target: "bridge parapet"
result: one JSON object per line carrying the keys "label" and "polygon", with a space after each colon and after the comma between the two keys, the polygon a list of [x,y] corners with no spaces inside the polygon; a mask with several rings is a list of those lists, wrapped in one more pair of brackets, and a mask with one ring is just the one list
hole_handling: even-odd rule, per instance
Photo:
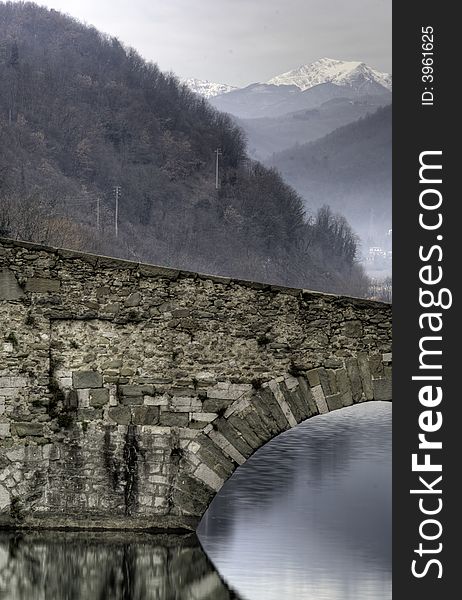
{"label": "bridge parapet", "polygon": [[6,240],[0,240],[0,395],[0,525],[126,528],[195,528],[213,497],[234,470],[258,448],[283,431],[312,416],[363,401],[391,399],[391,307],[387,304],[199,274]]}

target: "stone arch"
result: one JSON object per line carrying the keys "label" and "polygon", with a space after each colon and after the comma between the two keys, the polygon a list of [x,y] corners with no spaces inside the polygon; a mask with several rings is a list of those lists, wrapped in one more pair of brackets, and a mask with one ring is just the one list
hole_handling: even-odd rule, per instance
{"label": "stone arch", "polygon": [[180,515],[188,515],[188,520],[198,523],[216,494],[237,468],[241,465],[256,451],[281,433],[316,415],[327,413],[362,402],[371,401],[391,401],[391,354],[368,356],[364,354],[356,358],[349,357],[336,369],[317,368],[302,374],[289,374],[275,378],[262,384],[223,384],[217,391],[223,399],[231,400],[227,407],[193,439],[184,444],[177,474],[173,483],[172,499],[173,511]]}
{"label": "stone arch", "polygon": [[363,401],[391,399],[391,306],[381,303],[216,276],[205,275],[8,240],[0,240],[0,320],[6,324],[0,344],[0,432],[0,525],[23,527],[55,527],[133,529],[195,529],[208,504],[232,472],[258,448],[283,431],[312,416]]}

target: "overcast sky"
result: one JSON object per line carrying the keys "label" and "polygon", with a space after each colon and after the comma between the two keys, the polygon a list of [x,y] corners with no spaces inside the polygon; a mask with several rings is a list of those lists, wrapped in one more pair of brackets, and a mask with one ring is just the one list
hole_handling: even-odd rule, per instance
{"label": "overcast sky", "polygon": [[65,12],[86,22],[134,47],[147,59],[155,61],[162,70],[171,70],[181,77],[194,77],[241,86],[258,81],[265,81],[271,77],[322,57],[364,61],[380,70],[391,71],[391,0],[38,0],[38,3]]}

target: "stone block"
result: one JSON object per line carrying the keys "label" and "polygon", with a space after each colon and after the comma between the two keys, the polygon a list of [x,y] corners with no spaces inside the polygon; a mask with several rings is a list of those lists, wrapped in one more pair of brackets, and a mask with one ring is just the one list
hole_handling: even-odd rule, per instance
{"label": "stone block", "polygon": [[128,397],[133,397],[142,396],[143,394],[143,387],[139,385],[121,385],[119,389],[121,395]]}
{"label": "stone block", "polygon": [[20,388],[12,387],[14,388],[2,388],[0,389],[1,395],[3,398],[8,398],[12,399],[12,398],[16,399],[20,396],[19,395]]}
{"label": "stone block", "polygon": [[45,444],[42,449],[43,457],[44,459],[52,461],[57,460],[59,460],[60,456],[60,451],[58,446],[54,444]]}
{"label": "stone block", "polygon": [[338,369],[342,367],[343,365],[343,360],[339,358],[335,357],[330,357],[324,361],[324,364],[325,368],[332,369]]}
{"label": "stone block", "polygon": [[133,424],[138,425],[155,425],[159,423],[159,407],[155,406],[140,406],[134,408],[133,413]]}
{"label": "stone block", "polygon": [[330,411],[336,410],[342,408],[343,406],[342,398],[342,394],[338,393],[330,396],[327,396],[325,400],[326,400],[329,410]]}
{"label": "stone block", "polygon": [[200,464],[194,473],[194,476],[203,482],[215,491],[219,491],[225,481],[219,476],[211,469],[204,464]]}
{"label": "stone block", "polygon": [[[231,445],[239,451],[241,455],[245,456],[247,458],[253,453],[254,449],[249,445],[240,432],[235,429],[229,422],[224,419],[218,419],[216,423],[218,430]],[[289,428],[288,427],[287,420],[286,422],[285,429]]]}
{"label": "stone block", "polygon": [[17,462],[15,461],[22,462],[25,458],[25,447],[23,446],[16,446],[6,452],[6,455],[9,460],[13,462]]}
{"label": "stone block", "polygon": [[360,338],[363,334],[363,329],[361,321],[357,320],[349,320],[344,323],[342,329],[343,329],[342,333],[347,337],[352,338]]}
{"label": "stone block", "polygon": [[176,318],[186,318],[190,316],[190,312],[192,312],[188,309],[177,309],[172,311],[172,316]]}
{"label": "stone block", "polygon": [[206,398],[203,402],[202,408],[204,412],[214,412],[216,413],[227,409],[235,400],[229,399]]}
{"label": "stone block", "polygon": [[168,406],[169,402],[169,398],[167,394],[163,394],[163,395],[152,396],[150,395],[146,395],[143,397],[143,401],[145,405],[156,406]]}
{"label": "stone block", "polygon": [[379,378],[373,380],[374,398],[375,400],[384,401],[392,401],[392,382],[391,378]]}
{"label": "stone block", "polygon": [[233,400],[233,401],[238,399],[246,392],[251,391],[252,387],[250,384],[223,384],[210,389],[207,392],[207,397],[211,399]]}
{"label": "stone block", "polygon": [[169,407],[172,412],[196,412],[202,410],[202,403],[200,399],[196,397],[179,397],[177,398],[173,398],[170,400]]}
{"label": "stone block", "polygon": [[25,289],[29,292],[38,293],[59,292],[61,284],[60,280],[40,277],[31,277],[27,279]]}
{"label": "stone block", "polygon": [[77,389],[92,388],[100,388],[103,384],[103,380],[102,376],[99,372],[95,371],[74,371],[72,374],[73,383],[73,387]]}
{"label": "stone block", "polygon": [[105,388],[100,388],[98,389],[92,389],[90,392],[90,407],[102,407],[109,402],[109,389]]}
{"label": "stone block", "polygon": [[125,406],[139,406],[143,405],[144,401],[144,400],[143,396],[122,396],[120,399],[120,403]]}
{"label": "stone block", "polygon": [[362,383],[359,369],[358,365],[358,361],[354,358],[348,358],[345,360],[348,377],[350,381],[351,391],[354,402],[360,402],[362,398]]}
{"label": "stone block", "polygon": [[363,354],[358,355],[358,365],[362,386],[365,396],[366,400],[372,400],[374,396],[372,384],[372,377],[370,371],[369,365],[369,361],[367,355]]}
{"label": "stone block", "polygon": [[328,412],[328,407],[321,385],[318,385],[311,388],[311,391],[318,409],[319,414],[324,414]]}
{"label": "stone block", "polygon": [[127,297],[124,303],[125,307],[135,307],[140,305],[142,300],[142,294],[138,292],[134,292]]}
{"label": "stone block", "polygon": [[[80,408],[89,408],[90,404],[90,389],[79,389],[76,391],[78,400],[77,406]],[[72,398],[72,393],[71,395],[71,400]]]}
{"label": "stone block", "polygon": [[306,418],[310,417],[314,415],[318,414],[318,408],[315,401],[310,387],[308,383],[304,377],[299,377],[298,379],[300,391],[300,395],[306,407],[305,411],[306,413]]}
{"label": "stone block", "polygon": [[320,381],[319,376],[318,369],[314,369],[307,372],[307,377],[310,387],[314,387],[320,385]]}
{"label": "stone block", "polygon": [[123,425],[127,425],[131,423],[131,411],[130,407],[124,406],[118,406],[109,408],[108,413],[109,418],[118,424]]}
{"label": "stone block", "polygon": [[121,377],[130,377],[134,375],[135,374],[135,370],[129,367],[123,367],[120,369],[120,373]]}
{"label": "stone block", "polygon": [[0,389],[5,388],[22,388],[28,386],[28,378],[20,376],[8,376],[4,377],[0,377]]}
{"label": "stone block", "polygon": [[43,436],[43,427],[44,427],[42,423],[24,422],[16,422],[12,427],[12,432],[20,437],[33,436]]}
{"label": "stone block", "polygon": [[372,377],[375,378],[383,376],[383,369],[382,356],[378,354],[369,356],[369,367]]}
{"label": "stone block", "polygon": [[82,408],[77,411],[77,419],[80,421],[93,421],[102,419],[102,411],[95,408]]}
{"label": "stone block", "polygon": [[0,484],[0,511],[2,511],[8,507],[10,506],[11,502],[10,493],[7,488]]}
{"label": "stone block", "polygon": [[159,424],[162,426],[175,427],[173,426],[182,427],[187,427],[189,420],[189,413],[161,412],[159,420]]}
{"label": "stone block", "polygon": [[322,385],[323,391],[326,396],[336,394],[338,391],[336,378],[334,370],[330,369],[326,369],[320,368],[319,371],[319,377],[321,385]]}
{"label": "stone block", "polygon": [[8,423],[0,423],[0,438],[3,438],[10,437],[11,433],[10,432],[10,424]]}
{"label": "stone block", "polygon": [[21,287],[20,287],[14,274],[10,269],[3,268],[0,272],[0,299],[8,301],[17,300],[24,296],[24,292]]}

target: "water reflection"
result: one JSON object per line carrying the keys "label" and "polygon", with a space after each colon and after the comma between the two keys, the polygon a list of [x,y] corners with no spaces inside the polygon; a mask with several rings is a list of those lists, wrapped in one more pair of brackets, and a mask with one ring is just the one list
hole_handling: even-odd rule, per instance
{"label": "water reflection", "polygon": [[389,600],[391,596],[391,404],[372,403],[356,406],[310,420],[274,439],[238,470],[215,499],[199,527],[198,534],[207,552],[221,573],[244,598],[251,600],[274,600],[286,597],[295,600]]}
{"label": "water reflection", "polygon": [[38,532],[25,534],[11,533],[0,533],[0,599],[5,600],[226,600],[239,598],[227,588],[201,548],[195,536],[155,536],[142,534],[75,532]]}

